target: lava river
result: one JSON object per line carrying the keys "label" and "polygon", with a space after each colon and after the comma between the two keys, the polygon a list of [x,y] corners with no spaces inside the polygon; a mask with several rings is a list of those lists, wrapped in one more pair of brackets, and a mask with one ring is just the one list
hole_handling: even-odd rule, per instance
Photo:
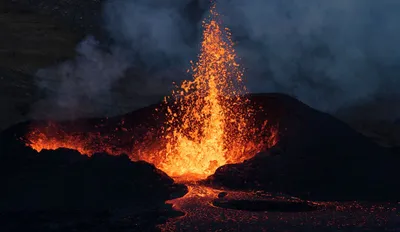
{"label": "lava river", "polygon": [[167,201],[177,210],[184,212],[184,216],[170,219],[165,224],[158,227],[163,231],[316,231],[365,231],[365,227],[372,231],[396,231],[399,225],[398,204],[394,203],[384,203],[380,204],[372,203],[346,202],[320,202],[304,201],[300,199],[282,195],[272,195],[267,193],[223,190],[219,190],[197,184],[188,184],[189,192],[184,197]]}

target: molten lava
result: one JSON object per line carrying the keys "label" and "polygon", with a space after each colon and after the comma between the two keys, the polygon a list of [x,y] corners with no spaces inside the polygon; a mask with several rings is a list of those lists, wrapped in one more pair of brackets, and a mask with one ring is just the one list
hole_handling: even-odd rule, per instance
{"label": "molten lava", "polygon": [[165,151],[166,159],[159,167],[173,176],[179,176],[189,174],[199,175],[203,177],[213,174],[216,169],[224,164],[241,162],[252,156],[265,146],[256,136],[255,129],[251,128],[254,111],[246,99],[241,97],[247,92],[242,82],[243,75],[237,62],[235,53],[228,29],[222,28],[214,5],[212,6],[209,19],[203,22],[204,31],[200,54],[198,62],[192,66],[194,81],[184,81],[182,86],[173,92],[172,97],[174,104],[181,107],[170,107],[168,111],[168,119],[166,129],[168,143]]}
{"label": "molten lava", "polygon": [[204,31],[201,46],[201,52],[196,63],[192,63],[193,80],[184,82],[174,90],[171,96],[167,97],[159,110],[165,109],[166,120],[160,136],[156,142],[160,146],[152,147],[153,142],[148,139],[141,144],[126,149],[109,142],[119,136],[104,137],[97,133],[67,133],[53,124],[44,128],[34,128],[27,136],[27,144],[37,151],[44,149],[55,149],[61,147],[75,149],[84,154],[90,155],[95,152],[106,152],[117,155],[123,153],[129,154],[132,160],[143,160],[151,163],[171,176],[188,180],[203,178],[214,173],[217,168],[225,164],[242,162],[264,149],[273,146],[276,142],[276,130],[272,130],[267,133],[267,121],[260,123],[256,127],[255,114],[261,110],[252,105],[246,97],[246,89],[242,81],[243,73],[237,61],[230,33],[227,28],[223,28],[214,4],[211,9],[209,17],[203,22]]}

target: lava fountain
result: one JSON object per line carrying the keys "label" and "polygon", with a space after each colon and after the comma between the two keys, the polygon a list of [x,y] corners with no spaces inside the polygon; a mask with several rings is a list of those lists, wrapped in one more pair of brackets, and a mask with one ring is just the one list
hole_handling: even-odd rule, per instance
{"label": "lava fountain", "polygon": [[[27,136],[27,144],[38,151],[45,149],[55,149],[59,147],[64,147],[78,150],[83,154],[90,154],[103,151],[117,155],[125,152],[134,160],[142,160],[152,163],[157,167],[176,179],[187,181],[204,178],[214,173],[217,168],[225,164],[242,162],[264,149],[272,146],[277,142],[276,131],[273,127],[267,128],[267,121],[255,122],[256,113],[263,110],[251,103],[247,97],[247,91],[243,82],[243,71],[238,63],[229,29],[222,27],[221,20],[214,4],[211,8],[209,16],[203,22],[203,36],[200,54],[197,62],[192,64],[191,72],[194,80],[185,81],[172,92],[171,96],[166,97],[161,107],[155,110],[165,113],[165,122],[157,142],[162,145],[156,148],[149,146],[149,141],[145,141],[141,144],[135,144],[134,149],[125,149],[109,146],[110,135],[106,138],[100,134],[86,133],[71,134],[56,128],[54,124],[44,129],[34,128]],[[59,136],[53,136],[49,131],[50,127]]]}
{"label": "lava fountain", "polygon": [[255,135],[257,134],[256,128],[251,128],[254,111],[248,100],[243,97],[246,93],[246,89],[242,82],[243,73],[237,61],[230,35],[228,28],[222,28],[218,15],[213,5],[208,19],[203,22],[204,33],[198,62],[192,65],[194,81],[184,81],[181,86],[174,91],[171,98],[175,105],[181,107],[169,107],[167,118],[166,131],[167,146],[165,152],[166,157],[160,168],[174,176],[178,176],[190,174],[204,176],[212,174],[218,167],[227,163],[240,162],[248,158],[265,146]]}

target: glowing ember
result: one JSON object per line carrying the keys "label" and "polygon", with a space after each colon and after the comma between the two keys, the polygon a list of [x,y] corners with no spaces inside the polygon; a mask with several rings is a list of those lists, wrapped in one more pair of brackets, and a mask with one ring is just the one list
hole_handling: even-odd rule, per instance
{"label": "glowing ember", "polygon": [[[235,53],[228,29],[222,27],[214,4],[210,11],[210,16],[203,23],[204,31],[202,44],[198,62],[192,65],[193,80],[184,82],[174,90],[171,97],[167,97],[160,110],[166,109],[166,121],[160,137],[150,133],[149,138],[142,139],[140,144],[133,144],[129,147],[116,145],[113,141],[119,140],[118,135],[105,137],[98,133],[68,133],[52,124],[44,128],[35,128],[27,135],[27,144],[38,151],[45,149],[55,149],[61,147],[75,149],[84,154],[90,155],[96,152],[106,152],[117,155],[123,153],[129,154],[132,160],[144,160],[151,163],[176,179],[183,180],[190,180],[203,178],[214,173],[217,168],[228,163],[238,163],[250,158],[260,151],[276,144],[276,130],[266,132],[267,121],[257,126],[254,118],[256,111],[245,97],[246,89],[242,82],[243,74],[237,62]],[[154,141],[155,136],[158,141]]]}
{"label": "glowing ember", "polygon": [[255,145],[257,139],[254,135],[255,130],[250,128],[251,121],[254,111],[242,96],[247,92],[242,82],[242,73],[237,62],[230,35],[228,30],[221,28],[214,5],[208,20],[203,22],[204,32],[199,61],[192,68],[194,80],[183,82],[182,86],[173,92],[172,98],[175,104],[181,107],[171,107],[168,111],[168,121],[166,129],[168,142],[166,149],[166,159],[159,167],[173,176],[189,174],[204,176],[212,174],[219,167],[227,163],[240,162],[252,156],[258,150],[265,146],[259,143]]}

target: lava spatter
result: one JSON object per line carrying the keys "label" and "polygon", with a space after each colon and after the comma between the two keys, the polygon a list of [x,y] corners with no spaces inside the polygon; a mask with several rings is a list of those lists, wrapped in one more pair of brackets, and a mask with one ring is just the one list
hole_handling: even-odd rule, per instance
{"label": "lava spatter", "polygon": [[[247,91],[243,81],[243,72],[238,62],[229,30],[223,26],[219,15],[214,4],[211,8],[209,15],[203,22],[204,29],[200,52],[197,62],[193,63],[191,71],[194,79],[185,81],[173,91],[171,96],[165,98],[164,103],[158,108],[158,112],[165,112],[165,119],[164,126],[160,129],[153,129],[147,133],[151,139],[141,138],[141,142],[135,141],[131,147],[118,147],[121,133],[110,134],[106,138],[103,134],[92,132],[79,132],[69,133],[54,124],[39,128],[33,128],[26,137],[28,145],[38,151],[45,149],[56,149],[60,147],[64,147],[77,150],[83,154],[90,155],[95,152],[105,152],[115,155],[125,153],[129,155],[132,160],[143,160],[153,164],[175,179],[181,181],[191,181],[204,178],[214,173],[218,167],[231,163],[239,163],[253,156],[262,150],[272,146],[277,142],[277,136],[276,128],[267,127],[267,121],[255,123],[255,114],[261,110],[253,105],[246,96]],[[151,135],[155,131],[161,131],[156,135]]]}
{"label": "lava spatter", "polygon": [[221,26],[221,22],[214,6],[211,8],[209,17],[203,23],[204,32],[201,47],[201,52],[197,63],[193,64],[192,70],[194,79],[190,81],[184,81],[182,85],[174,91],[172,97],[166,101],[173,101],[174,105],[168,108],[166,131],[167,144],[165,161],[161,164],[160,168],[173,176],[180,176],[190,174],[205,177],[213,173],[219,167],[228,163],[240,162],[251,157],[265,146],[262,141],[257,135],[257,129],[251,127],[254,110],[245,97],[246,89],[242,81],[243,73],[238,63],[229,30]]}

